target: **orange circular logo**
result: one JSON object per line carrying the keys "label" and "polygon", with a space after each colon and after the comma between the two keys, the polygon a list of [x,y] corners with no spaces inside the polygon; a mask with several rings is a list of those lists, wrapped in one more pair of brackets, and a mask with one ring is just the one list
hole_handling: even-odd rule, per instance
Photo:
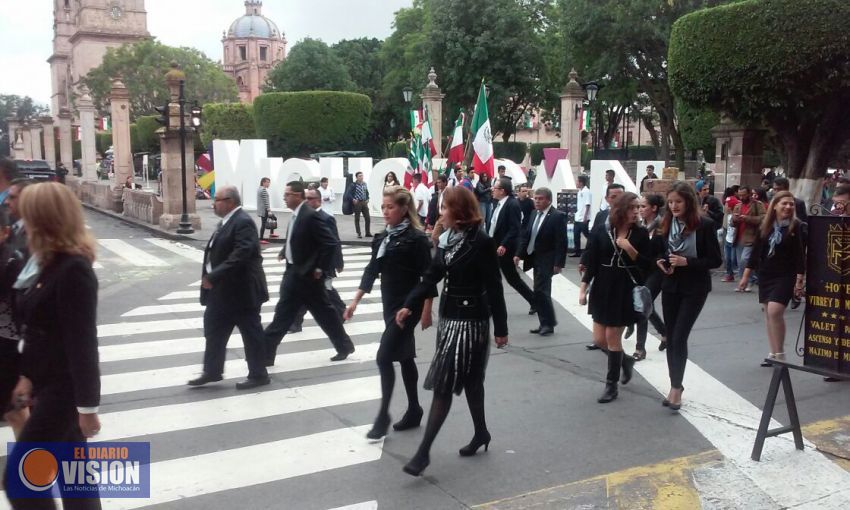
{"label": "orange circular logo", "polygon": [[55,484],[58,474],[58,462],[54,455],[45,449],[39,448],[33,448],[23,455],[19,464],[19,475],[22,482],[25,486],[31,490],[40,492],[48,490]]}

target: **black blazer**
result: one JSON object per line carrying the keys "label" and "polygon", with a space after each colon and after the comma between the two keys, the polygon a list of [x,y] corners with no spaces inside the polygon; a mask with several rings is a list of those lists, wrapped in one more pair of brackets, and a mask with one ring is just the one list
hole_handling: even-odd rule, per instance
{"label": "black blazer", "polygon": [[[202,276],[207,278],[213,286],[212,290],[201,288],[200,303],[204,305],[214,304],[237,309],[256,308],[269,299],[267,284],[262,265],[263,259],[261,254],[257,231],[254,220],[241,208],[222,226],[212,236],[205,249],[202,270]],[[212,272],[207,272],[207,262],[212,264]]]}
{"label": "black blazer", "polygon": [[528,224],[529,218],[531,214],[534,210],[534,204],[532,198],[527,198],[523,200],[517,199],[518,204],[522,213],[522,229],[524,230]]}
{"label": "black blazer", "polygon": [[[688,265],[683,267],[676,267],[672,275],[664,276],[662,286],[662,292],[691,295],[696,294],[708,294],[712,288],[710,270],[720,267],[723,263],[719,244],[717,239],[716,228],[713,221],[706,217],[701,217],[699,226],[695,232],[696,240],[697,257],[687,259]],[[667,236],[658,234],[653,238],[653,242],[663,243],[663,253],[669,257],[669,249],[667,245]]]}
{"label": "black blazer", "polygon": [[44,268],[36,283],[24,292],[18,292],[15,314],[25,340],[21,363],[21,372],[32,381],[34,396],[45,392],[68,396],[69,404],[78,407],[97,407],[100,403],[100,381],[96,317],[98,284],[91,262],[82,256],[65,254],[57,254],[52,262]]}
{"label": "black blazer", "polygon": [[[318,212],[305,203],[301,204],[292,232],[287,233],[291,238],[291,247],[294,260],[287,260],[287,263],[292,265],[295,272],[302,276],[310,276],[316,268],[321,269],[326,275],[330,274],[334,267],[335,254],[338,252],[340,243],[338,236],[334,235],[327,222],[322,219]],[[286,248],[285,244],[279,255],[281,259],[285,257]]]}
{"label": "black blazer", "polygon": [[429,226],[433,227],[436,223],[440,216],[439,205],[439,199],[440,193],[435,190],[430,199],[426,221]]}
{"label": "black blazer", "polygon": [[414,311],[421,308],[422,302],[430,296],[435,285],[445,278],[443,289],[440,300],[439,314],[441,318],[461,320],[487,320],[492,316],[495,336],[508,336],[506,309],[495,245],[492,239],[480,227],[472,227],[462,245],[449,263],[445,264],[445,250],[438,248],[423,279],[407,297],[404,307]]}
{"label": "black blazer", "polygon": [[543,262],[542,258],[551,259],[551,264],[544,262],[544,264],[563,268],[566,260],[566,215],[553,207],[550,207],[546,216],[540,225],[535,242],[535,249],[534,254],[530,256],[526,254],[526,248],[530,240],[536,214],[536,210],[530,214],[528,223],[520,239],[516,253],[521,258],[526,259],[526,268],[533,263],[533,258]]}
{"label": "black blazer", "polygon": [[[517,200],[514,196],[509,196],[499,212],[495,229],[493,232],[493,239],[497,247],[504,246],[509,257],[516,252],[518,242],[522,232],[522,213]],[[490,225],[487,225],[487,231],[490,232]],[[494,210],[498,206],[498,202],[495,203]]]}
{"label": "black blazer", "polygon": [[703,201],[703,205],[708,205],[708,210],[705,214],[714,222],[716,230],[717,229],[721,228],[724,214],[723,207],[720,202],[720,200],[712,195],[707,195]]}
{"label": "black blazer", "polygon": [[337,245],[334,254],[332,268],[329,275],[331,277],[337,277],[337,271],[342,271],[344,268],[344,260],[342,252],[342,246],[339,240],[338,227],[334,216],[328,214],[324,211],[318,208],[316,211],[321,220],[325,222],[337,241]]}
{"label": "black blazer", "polygon": [[[410,227],[404,232],[396,236],[388,243],[384,255],[381,259],[377,259],[378,250],[387,235],[386,230],[373,237],[371,258],[362,276],[359,288],[367,293],[371,292],[375,281],[380,274],[382,302],[385,314],[389,311],[393,314],[402,307],[409,293],[419,284],[430,265],[432,244],[430,238],[420,230]],[[436,286],[433,286],[427,297],[437,297]]]}

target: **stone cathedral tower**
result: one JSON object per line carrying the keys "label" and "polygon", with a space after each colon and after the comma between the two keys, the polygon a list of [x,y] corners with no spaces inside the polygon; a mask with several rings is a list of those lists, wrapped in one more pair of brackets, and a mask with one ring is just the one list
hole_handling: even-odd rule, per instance
{"label": "stone cathedral tower", "polygon": [[237,82],[240,100],[250,104],[260,93],[269,71],[286,57],[286,49],[287,41],[284,34],[273,21],[262,15],[262,0],[245,0],[245,15],[236,19],[222,36],[223,50],[223,71]]}
{"label": "stone cathedral tower", "polygon": [[149,37],[144,0],[54,0],[54,28],[53,53],[48,60],[51,66],[52,93],[51,98],[51,111],[55,117],[61,108],[68,106],[68,100],[81,78],[100,64],[108,48],[117,47]]}

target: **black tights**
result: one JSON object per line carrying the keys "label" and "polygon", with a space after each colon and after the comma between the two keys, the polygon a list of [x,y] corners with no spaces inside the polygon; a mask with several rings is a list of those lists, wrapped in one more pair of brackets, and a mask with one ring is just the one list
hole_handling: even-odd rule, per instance
{"label": "black tights", "polygon": [[[407,359],[400,362],[402,377],[408,400],[408,409],[417,409],[420,407],[418,397],[418,370],[414,359]],[[378,362],[378,366],[381,379],[382,396],[379,417],[388,416],[388,410],[395,382],[395,372],[392,360],[383,362]]]}
{"label": "black tights", "polygon": [[[451,392],[445,394],[434,394],[423,439],[416,454],[417,457],[429,455],[432,444],[443,424],[451,407],[453,396]],[[480,436],[487,433],[484,405],[484,393],[483,380],[465,385],[464,389],[468,405],[474,426],[475,435]]]}
{"label": "black tights", "polygon": [[663,292],[662,297],[662,304],[665,324],[667,331],[667,354],[668,370],[672,388],[682,388],[682,383],[688,356],[688,349],[687,342],[691,331],[707,299],[707,294],[698,294],[694,295]]}

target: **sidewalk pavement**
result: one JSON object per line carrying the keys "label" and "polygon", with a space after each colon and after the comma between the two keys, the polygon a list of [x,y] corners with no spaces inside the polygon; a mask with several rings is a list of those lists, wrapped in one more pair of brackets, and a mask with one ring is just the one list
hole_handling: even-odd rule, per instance
{"label": "sidewalk pavement", "polygon": [[[92,210],[146,230],[164,238],[177,241],[199,241],[206,242],[210,237],[220,219],[214,213],[211,200],[197,200],[197,212],[201,220],[201,229],[197,230],[192,234],[178,234],[173,230],[167,230],[139,219],[127,217],[121,214],[99,208],[89,204],[82,204],[85,208]],[[335,215],[340,236],[341,244],[371,246],[371,238],[366,237],[358,238],[355,231],[353,215]],[[273,244],[277,243],[281,244],[285,242],[285,233],[291,212],[275,212],[278,219],[278,228],[275,233],[280,234],[280,238],[268,239],[268,230],[264,237]],[[375,234],[383,230],[385,226],[383,216],[371,216],[371,233]],[[255,210],[245,209],[252,217],[259,228],[260,220]],[[365,228],[361,217],[361,229],[365,235]]]}

